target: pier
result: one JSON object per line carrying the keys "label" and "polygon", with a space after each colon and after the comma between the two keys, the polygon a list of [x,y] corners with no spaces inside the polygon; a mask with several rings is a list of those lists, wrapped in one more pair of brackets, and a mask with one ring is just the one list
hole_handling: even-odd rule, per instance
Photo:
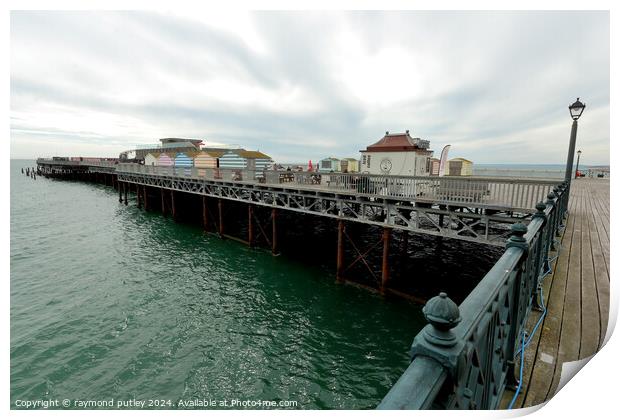
{"label": "pier", "polygon": [[[375,278],[377,292],[400,294],[390,287],[391,243],[396,231],[436,236],[506,248],[504,254],[458,307],[445,292],[427,301],[423,311],[429,323],[414,339],[411,349],[412,363],[378,407],[382,409],[414,409],[437,408],[489,409],[535,405],[550,398],[556,390],[563,362],[590,356],[600,347],[606,330],[609,298],[609,181],[595,179],[561,182],[557,180],[485,178],[480,177],[386,176],[361,174],[183,168],[109,162],[73,162],[38,159],[37,172],[41,176],[102,182],[117,189],[119,202],[129,205],[129,193],[135,196],[135,204],[146,211],[158,211],[177,219],[180,213],[194,210],[182,208],[188,197],[198,198],[203,229],[254,246],[259,238],[277,255],[279,239],[278,218],[281,211],[295,213],[303,224],[304,214],[337,220],[336,280],[347,281],[346,272],[353,264],[365,265]],[[354,223],[378,226],[382,232],[370,249],[362,249],[348,234],[347,225]],[[248,207],[246,215],[232,221],[226,207],[232,202]],[[376,247],[382,254],[380,268],[370,267],[366,255]],[[244,225],[246,237],[231,236],[228,225]],[[345,261],[345,247],[351,247],[357,256],[351,261]],[[525,354],[521,370],[521,354]]]}
{"label": "pier", "polygon": [[558,387],[563,363],[583,359],[595,354],[602,345],[606,334],[609,310],[609,180],[581,179],[566,183],[545,202],[537,205],[538,213],[528,227],[519,223],[513,226],[513,234],[506,246],[506,252],[459,307],[445,293],[427,302],[423,312],[429,323],[414,339],[411,349],[412,363],[379,405],[380,409],[489,409],[526,407],[540,404],[552,398]]}
{"label": "pier", "polygon": [[[609,207],[610,203],[609,179],[583,179],[573,180],[569,209],[569,217],[560,242],[559,252],[553,262],[550,273],[545,277],[542,285],[546,314],[531,338],[531,342],[525,352],[523,382],[521,390],[513,407],[528,407],[540,404],[552,398],[558,387],[563,363],[583,359],[593,355],[602,347],[607,329],[609,313],[610,221]],[[533,331],[540,318],[541,313],[533,313],[528,320],[526,330]],[[507,406],[515,393],[507,392],[502,405]]]}

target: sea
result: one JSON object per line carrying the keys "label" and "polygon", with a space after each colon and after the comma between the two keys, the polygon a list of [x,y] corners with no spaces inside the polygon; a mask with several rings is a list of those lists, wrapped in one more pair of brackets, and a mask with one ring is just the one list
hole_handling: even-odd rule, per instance
{"label": "sea", "polygon": [[[408,366],[411,341],[425,324],[420,305],[406,299],[383,297],[364,288],[334,282],[333,264],[314,264],[286,253],[275,258],[268,249],[252,248],[205,233],[201,227],[190,223],[177,223],[157,212],[148,212],[118,202],[118,196],[112,187],[84,182],[25,177],[21,168],[36,166],[34,161],[10,160],[10,408],[79,408],[225,408],[374,409]],[[476,245],[456,245],[417,238],[412,245],[421,260],[394,270],[407,270],[408,282],[421,284],[476,284],[500,254],[474,252]],[[462,255],[480,257],[480,261],[463,270]],[[440,257],[446,248],[453,251],[452,256]],[[314,255],[312,248],[303,255]]]}

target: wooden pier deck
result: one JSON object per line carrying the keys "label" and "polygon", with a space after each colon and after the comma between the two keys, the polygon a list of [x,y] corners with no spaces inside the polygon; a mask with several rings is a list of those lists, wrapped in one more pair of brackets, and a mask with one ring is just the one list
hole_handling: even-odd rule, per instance
{"label": "wooden pier deck", "polygon": [[[610,188],[609,179],[579,179],[572,182],[569,206],[569,215],[561,241],[561,247],[558,253],[552,253],[551,257],[558,255],[551,267],[553,271],[544,278],[544,302],[548,312],[525,351],[522,389],[512,408],[535,406],[551,399],[558,389],[563,363],[583,359],[595,354],[603,344],[607,329],[609,310],[610,218]],[[533,310],[528,320],[527,331],[532,331],[542,313]],[[502,407],[506,408],[515,394],[507,391],[504,396]]]}

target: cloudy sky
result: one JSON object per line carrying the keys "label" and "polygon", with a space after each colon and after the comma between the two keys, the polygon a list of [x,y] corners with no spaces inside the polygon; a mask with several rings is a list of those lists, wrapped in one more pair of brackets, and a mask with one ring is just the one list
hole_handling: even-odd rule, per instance
{"label": "cloudy sky", "polygon": [[609,14],[605,12],[277,12],[185,14],[162,14],[150,12],[11,12],[11,158],[60,155],[113,156],[138,144],[156,143],[162,137],[204,138],[208,143],[237,145],[266,152],[280,162],[316,160],[330,155],[358,158],[360,149],[382,137],[383,133],[410,130],[414,136],[428,139],[437,156],[444,145],[452,144],[451,157],[464,156],[478,163],[564,163],[571,123],[567,107],[578,96],[588,105],[580,123],[577,147],[583,150],[583,164],[609,164]]}

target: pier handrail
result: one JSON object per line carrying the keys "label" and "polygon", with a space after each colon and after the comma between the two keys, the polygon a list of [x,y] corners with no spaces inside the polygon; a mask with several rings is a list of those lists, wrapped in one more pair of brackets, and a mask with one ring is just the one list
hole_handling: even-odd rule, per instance
{"label": "pier handrail", "polygon": [[392,199],[445,204],[450,205],[490,206],[518,211],[528,212],[558,184],[557,180],[489,178],[481,177],[457,177],[375,175],[360,173],[328,173],[237,169],[227,168],[207,168],[143,165],[132,163],[119,163],[116,168],[117,172],[127,172],[198,179],[219,180],[234,182],[256,182],[287,187],[318,188],[332,191]]}
{"label": "pier handrail", "polygon": [[429,300],[422,311],[429,324],[414,337],[411,349],[412,362],[379,405],[378,409],[424,409],[435,408],[458,409],[494,409],[498,407],[505,389],[516,386],[515,366],[516,354],[524,332],[524,324],[532,308],[538,308],[538,291],[540,287],[541,275],[549,269],[549,252],[554,246],[554,239],[566,214],[568,202],[568,185],[564,183],[548,194],[546,202],[539,202],[532,220],[527,227],[519,222],[512,226],[512,235],[506,245],[506,251],[459,307],[444,293]]}

